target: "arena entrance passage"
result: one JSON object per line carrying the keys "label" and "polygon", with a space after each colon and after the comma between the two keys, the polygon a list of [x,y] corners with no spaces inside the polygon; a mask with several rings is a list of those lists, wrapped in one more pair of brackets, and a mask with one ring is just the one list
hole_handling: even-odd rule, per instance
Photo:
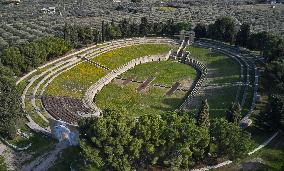
{"label": "arena entrance passage", "polygon": [[54,120],[53,119],[50,123],[51,132],[54,138],[58,140],[60,142],[68,144],[66,145],[74,146],[78,145],[78,135],[79,135],[78,131],[75,126],[71,125],[68,124],[62,121]]}

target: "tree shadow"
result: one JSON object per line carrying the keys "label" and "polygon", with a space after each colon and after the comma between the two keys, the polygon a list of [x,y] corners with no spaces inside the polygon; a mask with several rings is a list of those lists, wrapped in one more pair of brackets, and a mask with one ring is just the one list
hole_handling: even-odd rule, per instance
{"label": "tree shadow", "polygon": [[157,106],[151,105],[151,108],[157,109],[163,111],[173,111],[177,109],[178,109],[178,108],[182,103],[184,99],[182,98],[165,98],[164,100],[163,98],[162,104],[166,105],[168,107],[162,106]]}

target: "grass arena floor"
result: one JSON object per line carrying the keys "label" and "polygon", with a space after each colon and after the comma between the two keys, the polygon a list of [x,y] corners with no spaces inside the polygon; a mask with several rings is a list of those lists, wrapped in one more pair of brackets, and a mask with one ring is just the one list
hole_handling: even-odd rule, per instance
{"label": "grass arena floor", "polygon": [[145,80],[150,76],[155,77],[155,80],[152,82],[171,86],[174,83],[178,81],[181,82],[185,80],[187,80],[191,78],[195,78],[197,73],[195,69],[194,69],[190,66],[182,64],[172,61],[164,61],[162,62],[154,62],[138,65],[134,68],[130,70],[130,71],[123,74],[122,75],[123,78],[126,78],[130,76],[136,76],[136,80],[140,81],[144,81]]}
{"label": "grass arena floor", "polygon": [[187,92],[181,91],[177,91],[169,97],[165,95],[169,89],[165,88],[155,87],[153,85],[154,83],[159,84],[173,85],[176,81],[182,82],[190,80],[193,81],[196,76],[196,71],[190,66],[175,62],[176,61],[164,61],[160,62],[153,62],[140,65],[130,70],[123,74],[124,77],[131,76],[137,76],[137,80],[144,80],[149,77],[156,77],[154,81],[145,89],[139,92],[135,89],[141,84],[131,82],[126,85],[122,85],[122,80],[115,80],[106,86],[101,90],[96,97],[95,102],[101,110],[106,108],[116,110],[123,111],[123,113],[134,116],[146,114],[158,114],[165,111],[171,111],[177,109],[182,103]]}
{"label": "grass arena floor", "polygon": [[[92,64],[87,62],[84,62],[67,71],[63,73],[53,80],[46,90],[44,95],[59,96],[65,96],[75,98],[82,98],[86,90],[93,84],[102,77],[107,74],[108,71],[102,69],[97,67]],[[111,69],[114,69],[124,64],[133,59],[141,57],[148,55],[164,54],[169,52],[172,47],[170,45],[162,44],[141,44],[143,45],[138,45],[127,47],[125,47],[110,51],[100,55],[94,58],[93,61],[97,62]]]}

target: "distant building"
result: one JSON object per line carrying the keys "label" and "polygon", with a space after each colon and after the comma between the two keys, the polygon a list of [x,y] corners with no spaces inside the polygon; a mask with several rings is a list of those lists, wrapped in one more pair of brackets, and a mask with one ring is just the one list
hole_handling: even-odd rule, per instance
{"label": "distant building", "polygon": [[18,4],[22,1],[18,0],[3,0],[1,1],[0,2],[2,2],[4,4]]}
{"label": "distant building", "polygon": [[42,8],[40,11],[45,14],[55,14],[56,12],[56,8],[54,7],[50,7],[46,8]]}

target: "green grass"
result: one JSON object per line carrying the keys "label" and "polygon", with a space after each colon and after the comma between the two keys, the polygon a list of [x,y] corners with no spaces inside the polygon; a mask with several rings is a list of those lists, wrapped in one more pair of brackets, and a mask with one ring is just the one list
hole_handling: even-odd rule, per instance
{"label": "green grass", "polygon": [[[239,165],[243,163],[248,162],[254,159],[259,158],[263,160],[265,164],[260,164],[258,168],[259,169],[255,168],[254,170],[265,171],[283,171],[284,169],[284,134],[282,133],[281,133],[266,146],[250,156],[248,156],[240,161],[224,167],[215,170],[221,171],[225,171],[236,170],[235,168],[241,168],[237,165]],[[264,142],[274,134],[272,133],[268,133],[261,131],[263,132],[254,132],[257,136],[258,137],[253,136],[253,140],[255,140],[257,146]]]}
{"label": "green grass", "polygon": [[83,97],[86,90],[93,84],[107,73],[108,72],[104,70],[95,66],[94,65],[87,62],[84,62],[67,71],[61,74],[50,83],[45,92],[44,95],[57,96],[64,96],[76,98],[81,98]]}
{"label": "green grass", "polygon": [[61,154],[60,154],[58,158],[52,167],[47,170],[52,171],[57,171],[70,170],[70,165],[72,164],[73,167],[73,163],[76,163],[76,161],[82,159],[79,156],[80,150],[78,146],[74,147],[69,147],[63,150]]}
{"label": "green grass", "polygon": [[[220,53],[218,53],[209,49],[202,48],[190,46],[186,49],[191,53],[190,57],[195,59],[207,65],[209,72],[207,76],[209,85],[211,83],[223,85],[225,83],[235,83],[240,81],[240,67],[238,62]],[[207,98],[208,100],[210,111],[210,118],[216,118],[224,117],[227,110],[232,102],[234,102],[237,93],[238,87],[236,86],[232,86],[230,87],[226,86],[226,87],[215,89],[215,88],[205,91],[206,96],[202,96],[201,98]],[[197,111],[199,105],[197,105],[190,111]]]}
{"label": "green grass", "polygon": [[4,160],[4,157],[0,156],[0,171],[8,171],[8,166],[7,168],[6,164]]}
{"label": "green grass", "polygon": [[30,140],[28,139],[26,139],[20,136],[21,135],[16,135],[17,136],[12,139],[13,140],[8,140],[9,143],[14,145],[20,148],[22,148],[28,146],[30,144]]}
{"label": "green grass", "polygon": [[249,87],[247,91],[246,101],[245,102],[243,108],[243,113],[245,116],[246,112],[248,112],[250,109],[252,104],[254,92],[254,87],[252,86],[253,87]]}
{"label": "green grass", "polygon": [[270,168],[271,168],[271,170],[283,171],[284,167],[284,134],[282,133],[281,133],[273,140],[272,141],[269,145],[252,155],[251,158],[253,157],[254,158],[258,157],[262,158],[265,162],[267,167]]}
{"label": "green grass", "polygon": [[[73,169],[77,170],[86,171],[90,169],[84,167],[82,155],[81,157],[80,152],[80,148],[77,146],[72,146],[63,150],[59,157],[56,161],[54,165],[50,168],[49,167],[48,171],[65,171],[70,170],[70,166],[72,166]],[[92,171],[99,171],[99,169],[93,168],[89,170]]]}
{"label": "green grass", "polygon": [[[134,116],[146,114],[159,114],[166,111],[171,111],[176,109],[180,106],[184,99],[186,92],[176,91],[172,96],[168,97],[165,95],[168,89],[164,89],[151,86],[151,85],[141,92],[137,92],[136,90],[139,84],[135,83],[130,83],[125,86],[120,85],[117,80],[113,82],[104,87],[97,95],[95,101],[99,108],[104,109],[108,108],[111,109],[121,111],[126,114]],[[144,80],[150,76],[156,77],[152,84],[154,83],[171,85],[178,81],[195,79],[197,73],[192,67],[179,63],[172,61],[164,61],[160,62],[153,62],[139,65],[130,70],[123,74],[123,77],[133,76],[131,75],[137,76],[137,80]]]}
{"label": "green grass", "polygon": [[44,128],[48,127],[50,125],[44,120],[42,119],[44,118],[42,118],[35,112],[33,107],[30,101],[29,101],[25,103],[27,114],[29,114],[33,120],[35,122],[40,126]]}
{"label": "green grass", "polygon": [[214,74],[214,76],[212,76],[212,83],[226,83],[230,82],[231,83],[235,82],[240,81],[240,67],[238,62],[220,53],[215,52],[208,49],[190,46],[186,49],[191,53],[190,57],[195,59],[203,63],[204,64],[206,64],[209,69],[213,70]]}
{"label": "green grass", "polygon": [[[47,88],[44,95],[57,96],[64,96],[76,98],[82,98],[88,88],[107,73],[107,71],[97,67],[87,62],[84,62],[61,74],[51,82],[51,83]],[[148,55],[166,53],[172,48],[168,45],[158,44],[142,44],[144,45],[139,45],[128,47],[120,48],[100,55],[94,58],[93,60],[112,69],[114,69],[124,64],[133,59]]]}
{"label": "green grass", "polygon": [[34,133],[29,139],[28,141],[32,143],[32,146],[26,151],[33,156],[32,157],[32,158],[27,161],[24,162],[27,163],[33,160],[37,157],[49,151],[54,148],[54,146],[56,142],[54,139],[47,137],[46,137],[43,135],[36,133]]}
{"label": "green grass", "polygon": [[212,96],[208,96],[208,101],[210,113],[210,117],[213,118],[219,118],[227,116],[225,115],[227,110],[235,99],[235,94],[236,96],[237,91],[236,87],[225,87],[223,88],[217,89],[213,89],[213,94]]}
{"label": "green grass", "polygon": [[94,61],[108,67],[108,68],[113,69],[114,69],[134,59],[145,56],[150,55],[165,54],[169,52],[172,48],[171,46],[164,44],[140,44],[142,45],[138,45],[120,48],[105,53],[93,58],[93,62]]}
{"label": "green grass", "polygon": [[165,84],[170,86],[175,82],[181,81],[186,79],[190,80],[191,79],[195,79],[195,78],[197,74],[195,69],[187,65],[186,65],[172,61],[163,61],[161,62],[153,62],[139,65],[132,69],[122,75],[122,77],[126,78],[130,76],[137,76],[136,80],[143,81],[149,77],[155,77],[155,79],[153,83]]}
{"label": "green grass", "polygon": [[185,92],[176,91],[171,97],[166,97],[165,94],[167,91],[167,89],[164,89],[152,87],[144,92],[137,92],[136,89],[139,85],[134,83],[129,83],[127,86],[123,87],[114,83],[110,83],[109,85],[105,86],[102,90],[97,96],[95,101],[99,108],[103,109],[107,108],[120,111],[123,113],[134,116],[146,114],[158,114],[167,111],[176,110],[183,101],[183,97],[185,96]]}

